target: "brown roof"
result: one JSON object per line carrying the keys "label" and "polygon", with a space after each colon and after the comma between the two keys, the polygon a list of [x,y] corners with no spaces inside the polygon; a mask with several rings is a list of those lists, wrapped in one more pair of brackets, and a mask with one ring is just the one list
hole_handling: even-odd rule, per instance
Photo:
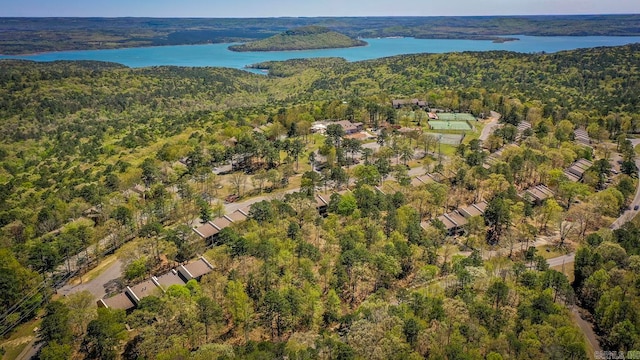
{"label": "brown roof", "polygon": [[231,225],[232,223],[230,220],[224,217],[219,217],[210,222],[213,226],[220,230],[221,230]]}
{"label": "brown roof", "polygon": [[564,174],[570,181],[576,182],[580,181],[580,177],[572,173],[565,169]]}
{"label": "brown roof", "polygon": [[458,210],[463,216],[468,217],[479,216],[483,215],[483,211],[482,211],[473,205],[470,205],[463,208],[459,208]]}
{"label": "brown roof", "polygon": [[434,182],[437,182],[436,177],[436,176],[429,174],[425,175],[419,176],[416,178],[422,182],[422,183],[426,184]]}
{"label": "brown roof", "polygon": [[215,235],[220,231],[212,225],[212,224],[208,222],[203,225],[193,230],[204,239],[205,239],[209,238]]}
{"label": "brown roof", "polygon": [[413,177],[411,181],[411,186],[419,186],[424,184],[425,183],[420,180],[420,177]]}
{"label": "brown roof", "polygon": [[437,218],[437,219],[441,221],[445,226],[448,231],[457,227],[457,224],[452,221],[448,218],[443,215],[442,215]]}
{"label": "brown roof", "polygon": [[456,211],[444,215],[447,217],[451,220],[457,224],[457,226],[462,226],[468,223],[468,220],[459,213]]}
{"label": "brown roof", "polygon": [[183,266],[188,270],[188,271],[192,278],[198,278],[205,274],[211,272],[214,268],[202,257],[196,261],[190,263]]}
{"label": "brown roof", "polygon": [[485,201],[484,201],[477,203],[473,204],[473,206],[482,212],[483,215],[485,211],[488,205],[489,204]]}
{"label": "brown roof", "polygon": [[228,215],[225,215],[225,217],[235,223],[236,222],[238,222],[243,221],[247,219],[247,215],[239,210],[237,210],[232,213]]}
{"label": "brown roof", "polygon": [[248,217],[250,210],[251,205],[245,205],[235,210],[247,216]]}
{"label": "brown roof", "polygon": [[322,207],[328,205],[330,201],[331,193],[317,193],[315,197],[316,204],[316,208]]}
{"label": "brown roof", "polygon": [[112,297],[108,298],[102,300],[103,304],[110,308],[116,309],[127,310],[135,307],[135,305],[131,299],[123,292],[119,294]]}
{"label": "brown roof", "polygon": [[359,130],[357,129],[363,125],[363,124],[359,122],[355,123],[350,122],[352,121],[346,120],[342,120],[334,123],[339,125],[346,131],[344,132],[349,132]]}

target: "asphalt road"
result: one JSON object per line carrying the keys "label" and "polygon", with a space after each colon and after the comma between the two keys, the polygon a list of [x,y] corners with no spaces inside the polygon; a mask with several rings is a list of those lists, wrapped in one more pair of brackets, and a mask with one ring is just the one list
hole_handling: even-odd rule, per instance
{"label": "asphalt road", "polygon": [[549,265],[549,267],[553,267],[560,266],[564,264],[570,263],[574,262],[575,258],[575,253],[571,253],[558,257],[546,260]]}
{"label": "asphalt road", "polygon": [[96,300],[104,297],[108,293],[112,292],[113,285],[113,281],[121,277],[122,273],[122,262],[117,258],[114,263],[109,266],[99,275],[90,281],[80,284],[75,285],[67,284],[58,290],[58,294],[64,296],[78,292],[85,291],[89,291],[94,296]]}
{"label": "asphalt road", "polygon": [[491,111],[491,117],[489,118],[489,122],[486,123],[479,137],[479,140],[484,142],[492,134],[495,127],[499,125],[498,121],[501,117],[501,114],[497,113],[498,112]]}

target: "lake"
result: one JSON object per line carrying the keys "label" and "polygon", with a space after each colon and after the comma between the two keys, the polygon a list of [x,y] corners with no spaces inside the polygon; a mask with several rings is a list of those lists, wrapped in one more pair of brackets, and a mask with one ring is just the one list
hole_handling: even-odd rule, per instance
{"label": "lake", "polygon": [[285,60],[295,58],[342,57],[349,61],[359,61],[403,54],[501,50],[525,53],[545,52],[549,53],[580,48],[589,48],[603,46],[616,46],[640,42],[640,37],[612,37],[604,36],[570,37],[566,36],[546,37],[510,35],[521,40],[502,43],[482,40],[465,40],[398,38],[365,39],[370,45],[356,48],[296,51],[262,52],[232,52],[226,48],[231,44],[213,44],[152,47],[103,50],[66,51],[17,56],[4,56],[0,55],[0,59],[23,59],[39,61],[72,60],[93,60],[115,62],[131,67],[143,67],[164,65],[229,67],[241,69],[248,65],[270,60]]}

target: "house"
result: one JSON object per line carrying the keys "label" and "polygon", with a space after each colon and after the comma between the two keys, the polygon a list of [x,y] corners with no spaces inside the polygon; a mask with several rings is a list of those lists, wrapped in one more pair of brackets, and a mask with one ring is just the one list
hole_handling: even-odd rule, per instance
{"label": "house", "polygon": [[464,227],[469,221],[456,210],[455,211],[439,216],[437,219],[442,222],[445,226],[447,233],[447,235],[451,236],[458,235],[462,234],[464,231]]}
{"label": "house", "polygon": [[441,178],[440,174],[435,173],[437,174],[429,174],[418,176],[412,178],[411,185],[414,186],[418,186],[434,182],[438,182],[442,179]]}
{"label": "house", "polygon": [[238,209],[232,213],[228,215],[224,215],[225,218],[234,223],[243,221],[247,219],[248,217],[248,212],[245,212],[241,210],[243,209]]}
{"label": "house", "polygon": [[517,133],[515,141],[519,143],[522,138],[522,136],[525,131],[529,129],[532,129],[532,125],[530,122],[524,121],[522,121],[518,124],[517,129]]}
{"label": "house", "polygon": [[223,229],[227,227],[236,222],[239,222],[247,219],[248,217],[250,207],[251,206],[247,205],[235,211],[229,215],[224,215],[213,220],[209,221],[197,228],[195,228],[192,230],[206,242],[212,241],[219,232]]}
{"label": "house", "polygon": [[210,221],[210,222],[213,226],[219,230],[221,230],[231,225],[232,225],[233,222],[224,216],[223,216]]}
{"label": "house", "polygon": [[356,133],[363,130],[363,124],[358,122],[359,123],[352,123],[351,121],[347,120],[342,120],[340,121],[334,122],[334,124],[340,125],[343,129],[345,133],[347,135]]}
{"label": "house", "polygon": [[[468,219],[474,216],[483,216],[488,205],[487,201],[483,201],[464,207],[460,207],[453,211],[440,216],[436,218],[444,224],[448,236],[453,236],[463,234],[465,230],[464,227],[468,223]],[[425,228],[430,225],[426,222],[421,222],[421,227]]]}
{"label": "house", "polygon": [[590,161],[585,159],[580,159],[575,161],[571,166],[564,171],[565,176],[570,180],[574,182],[578,182],[583,180],[584,173],[594,164]]}
{"label": "house", "polygon": [[104,299],[99,299],[97,302],[98,307],[120,309],[128,311],[136,307],[143,298],[153,295],[160,295],[165,292],[171,285],[185,285],[189,280],[194,279],[198,280],[204,275],[214,270],[214,268],[202,255],[199,259],[180,266],[158,277],[153,276],[149,279],[137,284],[133,286],[127,286],[124,291],[112,297]]}
{"label": "house", "polygon": [[214,239],[217,234],[219,233],[220,229],[214,226],[211,222],[208,222],[195,229],[194,227],[193,231],[204,240],[206,241],[204,242],[209,242]]}
{"label": "house", "polygon": [[590,146],[591,142],[591,140],[587,132],[584,128],[577,128],[574,132],[574,138],[576,142],[583,145]]}
{"label": "house", "polygon": [[470,218],[476,216],[480,216],[484,215],[486,209],[488,204],[486,201],[482,201],[482,202],[474,204],[469,205],[469,206],[458,208],[458,212],[466,218]]}
{"label": "house", "polygon": [[528,198],[533,204],[537,205],[541,205],[545,200],[554,196],[554,192],[546,186],[542,184],[527,189],[523,194],[519,195],[523,198]]}
{"label": "house", "polygon": [[326,193],[324,194],[316,194],[315,197],[315,204],[317,211],[321,214],[325,214],[327,210],[330,199],[330,194]]}

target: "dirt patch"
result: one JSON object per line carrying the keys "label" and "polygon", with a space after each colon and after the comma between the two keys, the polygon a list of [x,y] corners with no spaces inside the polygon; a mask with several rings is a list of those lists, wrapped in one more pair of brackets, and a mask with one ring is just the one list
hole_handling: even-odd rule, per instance
{"label": "dirt patch", "polygon": [[23,345],[32,341],[35,337],[36,336],[24,336],[8,341],[1,345],[6,348],[11,347],[17,347]]}

